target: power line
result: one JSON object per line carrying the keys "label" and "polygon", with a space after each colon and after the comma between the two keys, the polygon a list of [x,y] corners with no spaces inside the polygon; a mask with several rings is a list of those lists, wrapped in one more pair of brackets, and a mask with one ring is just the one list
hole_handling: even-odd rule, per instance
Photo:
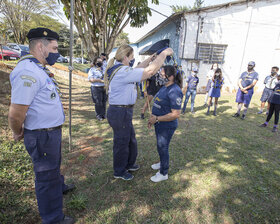
{"label": "power line", "polygon": [[160,4],[167,6],[172,7],[172,6],[165,3],[163,3],[159,1]]}

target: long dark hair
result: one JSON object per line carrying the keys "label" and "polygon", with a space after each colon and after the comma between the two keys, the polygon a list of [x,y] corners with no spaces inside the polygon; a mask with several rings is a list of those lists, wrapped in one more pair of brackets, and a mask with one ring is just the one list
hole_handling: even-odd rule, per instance
{"label": "long dark hair", "polygon": [[222,70],[219,68],[216,69],[214,74],[217,73],[219,73],[219,79],[221,82],[223,77],[222,74]]}
{"label": "long dark hair", "polygon": [[180,73],[174,66],[170,65],[165,65],[167,66],[163,66],[164,71],[167,77],[174,76],[174,83],[178,85],[181,89],[182,87],[182,78]]}

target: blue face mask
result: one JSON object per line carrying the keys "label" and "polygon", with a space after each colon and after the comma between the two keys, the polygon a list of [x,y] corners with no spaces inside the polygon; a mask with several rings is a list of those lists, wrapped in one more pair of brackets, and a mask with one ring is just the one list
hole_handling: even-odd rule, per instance
{"label": "blue face mask", "polygon": [[55,64],[57,59],[59,58],[60,54],[58,53],[51,53],[51,51],[46,59],[47,63],[52,66],[53,65]]}
{"label": "blue face mask", "polygon": [[132,67],[133,67],[135,60],[135,58],[133,59],[129,62],[129,66]]}

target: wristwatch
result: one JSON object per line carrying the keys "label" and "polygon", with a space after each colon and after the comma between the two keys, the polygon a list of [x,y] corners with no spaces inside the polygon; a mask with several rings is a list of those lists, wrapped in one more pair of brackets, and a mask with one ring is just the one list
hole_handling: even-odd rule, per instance
{"label": "wristwatch", "polygon": [[156,118],[156,123],[160,122],[159,121],[157,115]]}

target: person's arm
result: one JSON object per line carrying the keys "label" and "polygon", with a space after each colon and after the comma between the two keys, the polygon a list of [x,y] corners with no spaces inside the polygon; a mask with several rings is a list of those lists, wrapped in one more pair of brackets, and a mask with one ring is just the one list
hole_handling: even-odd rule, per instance
{"label": "person's arm", "polygon": [[156,58],[156,54],[151,55],[149,58],[148,58],[135,67],[136,68],[146,68],[150,63],[151,62]]}
{"label": "person's arm", "polygon": [[243,86],[241,84],[242,79],[239,79],[238,82],[238,86],[241,90],[242,92],[244,90]]}
{"label": "person's arm", "polygon": [[186,94],[188,87],[188,83],[189,85],[188,81],[183,89],[183,91],[182,91],[184,95]]}
{"label": "person's arm", "polygon": [[12,103],[9,108],[8,121],[9,125],[13,132],[13,136],[16,141],[18,141],[22,139],[23,137],[23,125],[29,105],[24,105],[14,104]]}
{"label": "person's arm", "polygon": [[165,122],[172,121],[180,117],[180,114],[181,110],[179,110],[171,109],[171,113],[165,114],[167,115],[160,116],[156,116],[152,114],[151,115],[151,116],[148,123],[148,127],[151,128],[152,125],[158,122]]}
{"label": "person's arm", "polygon": [[171,56],[173,54],[173,50],[171,48],[167,48],[159,54],[156,58],[149,66],[145,68],[142,76],[141,81],[145,80],[156,74],[156,73],[160,68],[163,64],[167,56]]}
{"label": "person's arm", "polygon": [[258,80],[256,79],[252,82],[253,83],[248,86],[243,89],[246,90],[247,90],[254,87],[256,84]]}
{"label": "person's arm", "polygon": [[100,83],[104,83],[104,80],[100,79],[94,79],[92,76],[90,79],[89,77],[89,82],[94,83],[96,82]]}

